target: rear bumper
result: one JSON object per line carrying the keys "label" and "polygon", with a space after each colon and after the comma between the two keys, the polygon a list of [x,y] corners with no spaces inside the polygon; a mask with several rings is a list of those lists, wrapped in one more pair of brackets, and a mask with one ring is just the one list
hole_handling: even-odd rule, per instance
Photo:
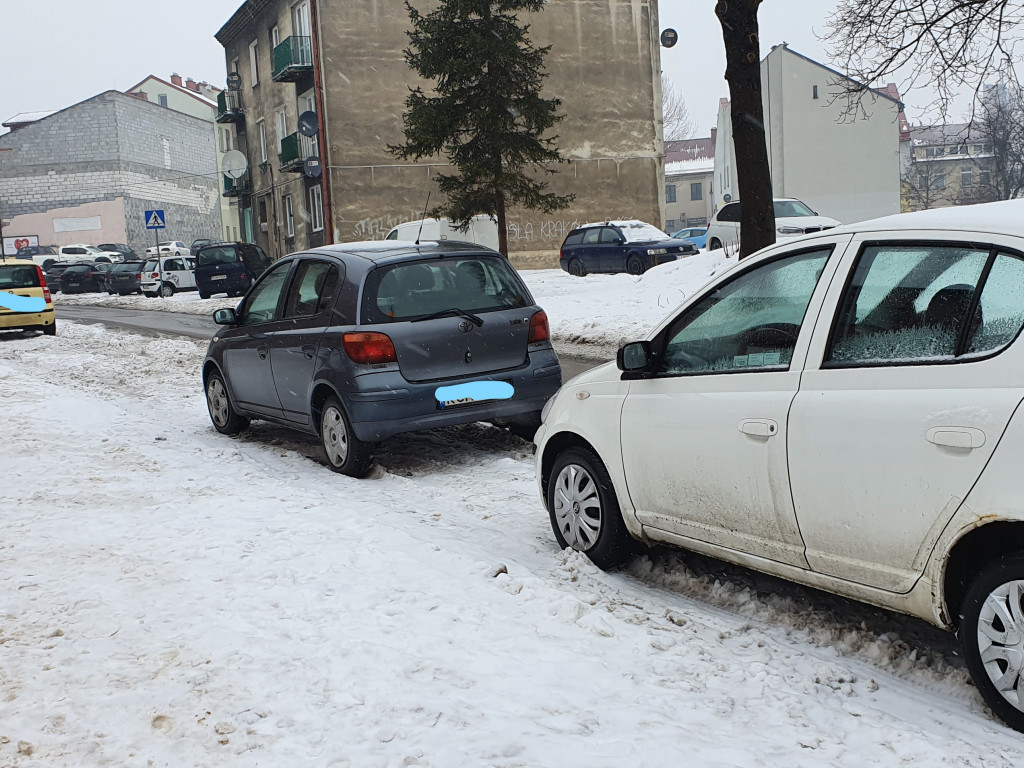
{"label": "rear bumper", "polygon": [[0,330],[23,329],[38,329],[53,325],[55,321],[55,312],[52,306],[42,312],[32,313],[5,312],[0,315]]}
{"label": "rear bumper", "polygon": [[195,277],[199,292],[208,293],[237,292],[246,290],[250,282],[247,272],[245,281],[240,278],[241,270],[224,273],[219,273],[222,279],[213,279],[218,273],[205,274],[197,269]]}
{"label": "rear bumper", "polygon": [[[399,371],[384,371],[356,377],[342,397],[356,436],[363,441],[377,441],[400,433],[473,422],[503,420],[514,421],[519,417],[538,412],[561,385],[561,369],[553,349],[531,351],[529,364],[517,369],[438,382],[414,383],[406,381]],[[514,389],[513,397],[506,400],[492,400],[440,409],[435,393],[439,386],[449,386],[478,381],[503,381],[511,383]]]}

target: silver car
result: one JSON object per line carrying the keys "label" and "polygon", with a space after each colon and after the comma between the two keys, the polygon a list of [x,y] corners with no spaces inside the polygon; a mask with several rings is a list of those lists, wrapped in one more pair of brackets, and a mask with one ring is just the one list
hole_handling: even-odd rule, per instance
{"label": "silver car", "polygon": [[319,436],[332,469],[353,477],[366,476],[376,442],[399,433],[478,421],[498,422],[530,438],[540,422],[540,410],[561,384],[561,367],[551,344],[547,318],[505,256],[479,245],[447,241],[440,244],[388,241],[335,245],[292,255],[270,266],[236,308],[214,312],[214,320],[225,327],[211,340],[203,368],[203,381],[213,426],[223,434],[237,434],[253,419],[264,419]]}

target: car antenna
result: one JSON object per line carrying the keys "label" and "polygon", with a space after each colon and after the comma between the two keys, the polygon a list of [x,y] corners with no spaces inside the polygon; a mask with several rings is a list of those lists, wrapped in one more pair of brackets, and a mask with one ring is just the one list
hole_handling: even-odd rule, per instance
{"label": "car antenna", "polygon": [[429,202],[431,192],[432,191],[428,190],[426,201],[423,214],[420,221],[420,225],[415,243],[418,246],[420,243],[420,239],[422,231],[424,220]]}

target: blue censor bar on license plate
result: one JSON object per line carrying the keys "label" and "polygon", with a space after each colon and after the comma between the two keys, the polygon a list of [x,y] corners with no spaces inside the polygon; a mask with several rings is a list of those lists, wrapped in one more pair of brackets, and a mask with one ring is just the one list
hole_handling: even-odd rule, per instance
{"label": "blue censor bar on license plate", "polygon": [[514,387],[510,383],[499,381],[481,381],[436,388],[435,395],[441,409],[487,400],[510,399],[514,393]]}

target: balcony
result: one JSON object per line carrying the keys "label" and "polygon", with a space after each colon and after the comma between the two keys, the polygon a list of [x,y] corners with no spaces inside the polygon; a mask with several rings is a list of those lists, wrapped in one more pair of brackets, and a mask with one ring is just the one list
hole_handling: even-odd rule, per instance
{"label": "balcony", "polygon": [[273,49],[273,67],[271,75],[273,82],[294,82],[301,79],[312,71],[311,37],[303,36],[291,36],[284,40]]}
{"label": "balcony", "polygon": [[241,102],[240,92],[236,91],[225,90],[219,93],[217,99],[218,110],[216,117],[216,123],[230,123],[243,122],[245,118]]}
{"label": "balcony", "polygon": [[223,197],[239,197],[250,193],[250,181],[249,174],[245,173],[241,178],[235,179],[225,174],[223,176]]}
{"label": "balcony", "polygon": [[305,161],[309,156],[318,155],[316,137],[307,137],[298,133],[294,133],[281,140],[279,156],[280,170],[285,171],[303,172]]}

